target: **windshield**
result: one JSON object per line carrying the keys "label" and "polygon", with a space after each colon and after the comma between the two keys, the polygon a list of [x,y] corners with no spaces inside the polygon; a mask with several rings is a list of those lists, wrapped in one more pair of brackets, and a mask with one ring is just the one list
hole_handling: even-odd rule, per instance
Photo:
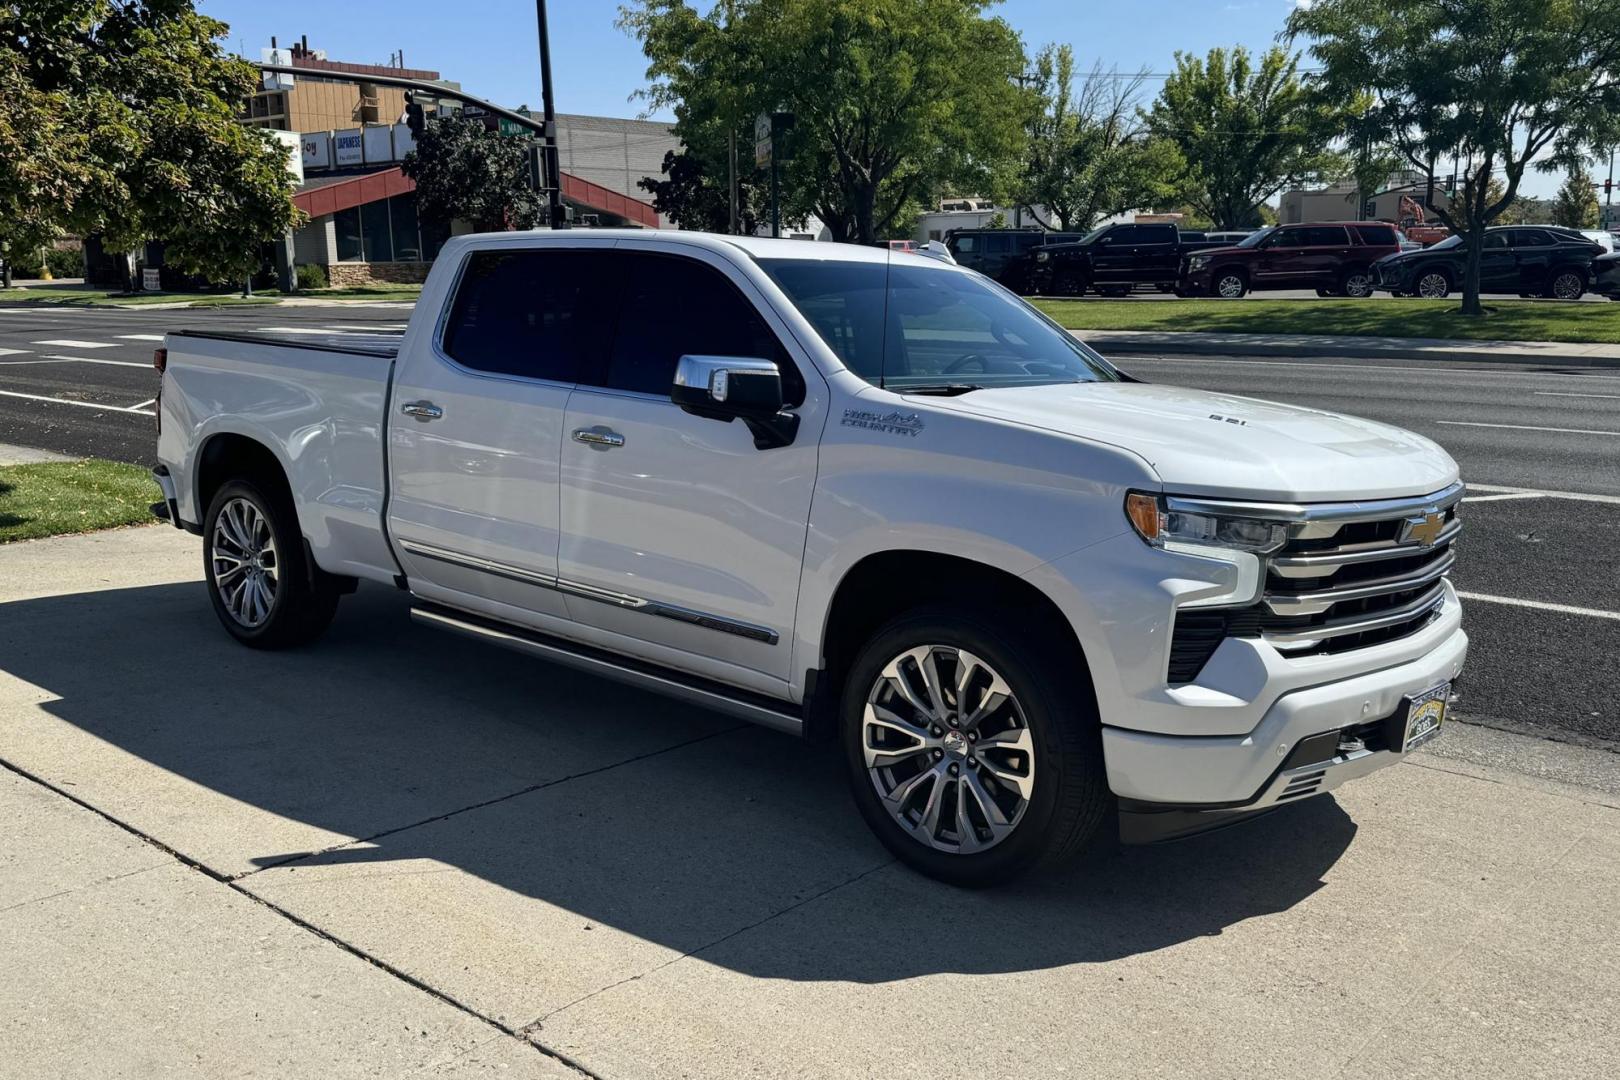
{"label": "windshield", "polygon": [[1102,358],[1011,293],[978,274],[951,269],[878,262],[772,258],[758,261],[844,364],[867,382],[897,390],[944,386],[978,388],[1118,380],[1119,376]]}
{"label": "windshield", "polygon": [[1275,231],[1275,226],[1269,226],[1261,229],[1255,232],[1250,234],[1242,240],[1238,242],[1236,246],[1242,248],[1252,248],[1259,244],[1263,239]]}
{"label": "windshield", "polygon": [[1462,236],[1453,234],[1430,246],[1427,250],[1440,250],[1452,248],[1459,246],[1462,242]]}
{"label": "windshield", "polygon": [[1110,227],[1105,225],[1094,229],[1083,236],[1076,242],[1083,245],[1092,243]]}

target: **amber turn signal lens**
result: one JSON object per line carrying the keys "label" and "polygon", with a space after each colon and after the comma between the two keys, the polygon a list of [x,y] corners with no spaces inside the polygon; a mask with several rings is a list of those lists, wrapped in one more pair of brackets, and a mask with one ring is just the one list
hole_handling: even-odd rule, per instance
{"label": "amber turn signal lens", "polygon": [[1151,541],[1156,539],[1160,532],[1160,512],[1157,498],[1148,494],[1132,493],[1127,496],[1125,507],[1127,515],[1136,531],[1146,540]]}

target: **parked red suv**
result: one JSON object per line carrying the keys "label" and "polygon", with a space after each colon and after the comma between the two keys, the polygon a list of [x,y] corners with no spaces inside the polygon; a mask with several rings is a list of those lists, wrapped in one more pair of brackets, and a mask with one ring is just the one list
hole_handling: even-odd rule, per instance
{"label": "parked red suv", "polygon": [[1252,234],[1236,246],[1193,252],[1182,261],[1176,292],[1183,296],[1213,296],[1236,300],[1251,290],[1314,288],[1321,296],[1369,297],[1374,289],[1370,268],[1379,258],[1400,252],[1400,234],[1388,222],[1326,222],[1276,226]]}

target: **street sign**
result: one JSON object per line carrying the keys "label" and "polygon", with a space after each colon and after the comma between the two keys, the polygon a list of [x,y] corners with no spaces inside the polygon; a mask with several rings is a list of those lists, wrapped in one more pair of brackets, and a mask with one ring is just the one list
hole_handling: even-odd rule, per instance
{"label": "street sign", "polygon": [[772,119],[769,113],[761,113],[756,117],[755,126],[755,156],[756,166],[763,168],[770,165],[772,156]]}
{"label": "street sign", "polygon": [[[265,91],[277,91],[290,89],[295,84],[295,77],[289,74],[265,72],[262,75],[262,86]],[[261,61],[266,64],[281,66],[295,66],[291,49],[271,48],[261,48]]]}

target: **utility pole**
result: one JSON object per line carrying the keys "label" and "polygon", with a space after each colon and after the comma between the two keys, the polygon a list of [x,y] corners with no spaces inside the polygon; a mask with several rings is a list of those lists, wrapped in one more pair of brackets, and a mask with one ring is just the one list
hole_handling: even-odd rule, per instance
{"label": "utility pole", "polygon": [[544,149],[546,165],[546,181],[548,196],[548,221],[552,229],[567,228],[566,215],[562,199],[560,163],[558,151],[547,15],[546,0],[536,0],[541,70],[544,131]]}
{"label": "utility pole", "polygon": [[[735,118],[731,117],[728,122],[728,235],[737,235],[741,234],[739,206],[740,199]],[[726,10],[725,31],[729,34],[735,10],[735,0],[726,0]]]}

